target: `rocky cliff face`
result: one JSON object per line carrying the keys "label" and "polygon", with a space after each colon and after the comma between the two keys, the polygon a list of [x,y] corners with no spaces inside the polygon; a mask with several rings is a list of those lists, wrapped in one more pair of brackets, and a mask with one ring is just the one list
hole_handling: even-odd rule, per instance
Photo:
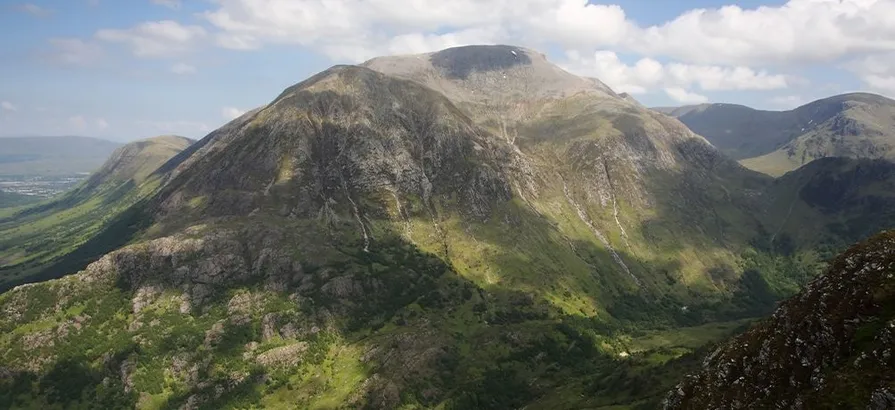
{"label": "rocky cliff face", "polygon": [[[546,261],[560,253],[569,263],[553,271],[558,275],[580,277],[582,285],[570,286],[573,293],[603,288],[600,299],[612,300],[611,294],[645,286],[649,294],[669,285],[642,261],[671,257],[682,262],[676,292],[719,296],[718,287],[704,272],[719,265],[732,266],[740,245],[758,220],[749,213],[755,205],[750,192],[759,189],[765,180],[731,162],[680,123],[621,98],[596,80],[577,77],[559,69],[531,50],[506,46],[474,46],[415,56],[377,58],[359,66],[337,66],[285,90],[275,101],[238,119],[200,141],[193,152],[166,165],[171,172],[165,187],[150,207],[161,233],[171,233],[207,217],[241,217],[263,215],[353,224],[364,249],[370,249],[381,232],[403,232],[413,243],[447,258],[476,281],[495,274],[519,287],[550,283],[549,279],[506,267],[471,251],[515,219],[530,227],[529,234],[490,242],[493,249],[516,248]],[[692,241],[682,253],[669,232],[684,229]],[[593,269],[615,277],[604,286],[593,286]],[[546,234],[563,238],[546,249],[533,243]],[[701,254],[692,250],[705,244],[717,250]],[[488,275],[473,266],[487,266]],[[605,309],[594,304],[585,309]]]}
{"label": "rocky cliff face", "polygon": [[665,409],[745,408],[779,408],[796,409],[851,408],[888,409],[895,405],[894,378],[891,370],[895,364],[892,350],[895,339],[895,234],[888,231],[850,249],[832,262],[826,274],[811,283],[801,293],[782,304],[772,317],[717,349],[706,358],[701,372],[690,376],[669,394],[665,402]]}

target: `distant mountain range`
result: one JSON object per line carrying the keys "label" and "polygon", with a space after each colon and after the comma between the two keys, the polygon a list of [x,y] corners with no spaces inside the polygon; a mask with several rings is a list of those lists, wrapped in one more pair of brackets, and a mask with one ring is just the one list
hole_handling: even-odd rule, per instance
{"label": "distant mountain range", "polygon": [[878,158],[895,159],[895,101],[878,95],[865,93],[852,93],[822,99],[788,111],[765,111],[734,104],[704,104],[691,106],[654,108],[659,111],[676,117],[695,132],[703,136],[723,152],[750,168],[774,176],[778,176],[819,158],[840,156],[854,158]]}
{"label": "distant mountain range", "polygon": [[75,136],[53,136],[51,137],[0,137],[0,175],[58,176],[92,172],[100,167],[113,151],[123,144],[96,138]]}

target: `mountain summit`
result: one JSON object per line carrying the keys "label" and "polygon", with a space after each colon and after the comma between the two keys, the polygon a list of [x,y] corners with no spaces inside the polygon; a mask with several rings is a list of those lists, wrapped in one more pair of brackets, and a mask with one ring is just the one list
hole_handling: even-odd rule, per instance
{"label": "mountain summit", "polygon": [[414,55],[380,57],[367,61],[361,65],[383,73],[410,79],[426,85],[444,94],[454,101],[465,102],[499,101],[503,98],[519,98],[532,99],[549,97],[562,98],[581,92],[587,92],[602,96],[616,97],[615,92],[598,80],[576,76],[549,62],[543,54],[526,48],[503,45],[487,46],[469,46],[446,49],[438,52]]}

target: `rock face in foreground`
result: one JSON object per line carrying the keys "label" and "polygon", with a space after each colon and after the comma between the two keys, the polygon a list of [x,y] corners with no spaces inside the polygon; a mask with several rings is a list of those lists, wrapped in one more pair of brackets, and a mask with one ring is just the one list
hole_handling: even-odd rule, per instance
{"label": "rock face in foreground", "polygon": [[895,275],[895,232],[886,232],[853,247],[835,260],[825,275],[811,283],[803,292],[782,304],[771,318],[719,348],[705,360],[702,371],[685,379],[666,398],[664,409],[834,409],[851,408],[890,409],[895,407]]}

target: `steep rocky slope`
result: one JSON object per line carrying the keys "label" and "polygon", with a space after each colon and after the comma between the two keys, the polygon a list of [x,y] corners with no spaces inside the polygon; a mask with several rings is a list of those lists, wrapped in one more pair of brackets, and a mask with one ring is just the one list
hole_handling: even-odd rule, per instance
{"label": "steep rocky slope", "polygon": [[895,101],[877,95],[862,93],[852,93],[821,99],[789,111],[763,111],[732,104],[712,104],[663,110],[668,114],[677,117],[695,132],[706,137],[713,144],[751,169],[777,176],[819,158],[830,157],[872,158],[895,159],[895,136],[891,131],[895,122]]}
{"label": "steep rocky slope", "polygon": [[669,409],[699,409],[714,408],[737,409],[837,409],[848,408],[889,409],[895,407],[895,358],[892,353],[895,336],[895,233],[887,232],[876,236],[850,249],[832,262],[826,274],[808,285],[800,294],[783,303],[771,317],[717,349],[706,358],[701,372],[689,377],[668,394],[664,408]]}
{"label": "steep rocky slope", "polygon": [[[115,248],[95,249],[84,254],[86,249],[76,252],[79,248],[90,248],[94,237],[115,221],[132,205],[153,192],[159,185],[161,181],[147,179],[154,170],[192,143],[189,139],[171,136],[163,136],[130,143],[115,150],[107,161],[89,178],[72,190],[52,200],[19,210],[0,219],[0,289],[5,289],[23,282],[62,276],[72,269],[82,267],[83,263]],[[75,261],[69,261],[68,257],[75,257]]]}

